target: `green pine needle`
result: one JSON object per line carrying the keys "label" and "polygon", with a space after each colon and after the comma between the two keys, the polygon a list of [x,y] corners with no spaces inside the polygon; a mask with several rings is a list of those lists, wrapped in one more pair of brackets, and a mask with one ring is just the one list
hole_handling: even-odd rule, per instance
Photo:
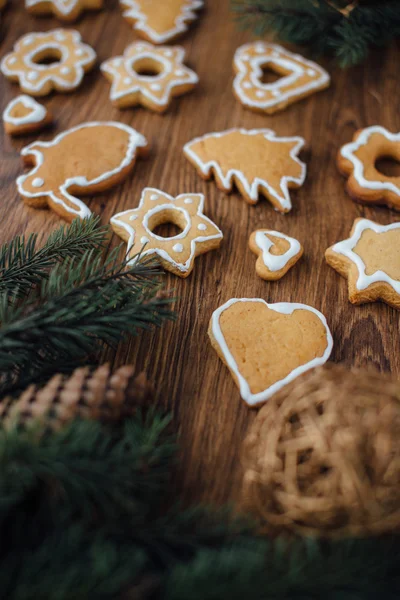
{"label": "green pine needle", "polygon": [[306,46],[316,55],[327,54],[335,57],[341,67],[348,67],[364,62],[371,47],[387,45],[400,34],[400,4],[392,0],[382,0],[382,2],[361,2],[349,12],[341,12],[343,8],[350,4],[350,0],[232,0],[232,7],[240,27],[253,30],[256,35],[263,36],[273,31],[282,41]]}
{"label": "green pine needle", "polygon": [[118,247],[105,261],[92,250],[86,251],[81,258],[70,258],[57,265],[42,284],[39,296],[19,306],[8,305],[6,301],[0,302],[0,370],[2,377],[0,384],[0,394],[4,395],[21,389],[30,383],[41,379],[60,369],[60,365],[67,364],[69,370],[77,366],[92,353],[98,351],[104,344],[114,347],[128,334],[135,335],[139,330],[161,325],[162,321],[172,317],[170,309],[171,299],[160,294],[160,270],[155,260],[137,255],[129,265],[125,261],[118,261]]}
{"label": "green pine needle", "polygon": [[5,295],[9,298],[21,298],[27,295],[33,287],[48,277],[49,270],[59,262],[67,258],[82,256],[89,249],[99,250],[104,245],[108,231],[108,227],[99,227],[99,220],[97,216],[82,220],[76,218],[69,227],[62,226],[52,233],[42,248],[37,249],[37,234],[31,234],[27,239],[23,236],[17,237],[0,247],[0,295]]}

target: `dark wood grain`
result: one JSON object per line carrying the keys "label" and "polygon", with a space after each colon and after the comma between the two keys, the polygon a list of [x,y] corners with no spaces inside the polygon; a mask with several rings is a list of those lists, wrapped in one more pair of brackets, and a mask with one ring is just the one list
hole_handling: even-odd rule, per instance
{"label": "dark wood grain", "polygon": [[[344,191],[344,181],[335,168],[335,156],[340,145],[350,140],[356,128],[380,123],[394,131],[400,131],[398,100],[400,95],[399,46],[373,53],[364,65],[347,72],[327,65],[332,74],[332,87],[274,116],[257,115],[243,109],[232,94],[232,57],[237,46],[252,37],[238,32],[230,16],[228,0],[211,0],[198,22],[181,42],[187,51],[187,63],[199,73],[201,83],[195,92],[176,101],[168,113],[161,116],[142,109],[120,111],[112,107],[108,98],[109,85],[98,69],[87,76],[81,88],[71,95],[53,95],[44,100],[58,118],[54,129],[39,135],[43,139],[51,139],[55,133],[86,120],[120,120],[136,128],[152,141],[152,155],[147,161],[138,163],[132,176],[124,183],[107,194],[90,199],[89,206],[107,223],[114,213],[137,205],[141,191],[146,186],[154,186],[174,195],[185,192],[203,192],[206,196],[206,214],[220,226],[226,236],[221,249],[198,258],[192,275],[186,281],[167,274],[166,285],[178,298],[176,305],[178,320],[155,332],[142,335],[121,346],[116,354],[108,357],[117,364],[130,362],[145,370],[159,391],[159,403],[174,410],[181,438],[182,452],[177,487],[183,490],[185,498],[221,502],[236,496],[240,480],[239,450],[245,433],[255,414],[244,405],[228,372],[211,348],[207,338],[208,321],[214,309],[231,297],[261,297],[270,302],[283,301],[305,302],[319,309],[327,316],[335,342],[332,360],[351,365],[373,365],[382,370],[400,375],[399,341],[399,313],[382,303],[355,307],[348,303],[346,282],[324,263],[325,248],[348,235],[354,218],[364,215],[384,224],[396,220],[397,214],[385,208],[364,208],[352,202]],[[203,182],[183,156],[182,145],[198,135],[235,126],[248,128],[271,127],[280,135],[301,135],[307,140],[308,177],[305,186],[293,195],[294,210],[288,215],[277,214],[265,200],[252,208],[235,193],[229,197],[218,191],[212,182]],[[0,243],[10,239],[13,235],[37,231],[44,235],[61,222],[52,212],[30,210],[18,196],[14,180],[23,171],[18,150],[34,137],[15,142],[1,132],[0,167],[1,195]],[[255,256],[248,249],[248,237],[254,229],[266,226],[289,234],[304,242],[305,258],[278,283],[266,283],[255,275]],[[99,62],[122,51],[136,36],[122,17],[117,4],[105,2],[109,8],[98,14],[87,14],[75,25],[85,40],[97,50]],[[60,25],[54,18],[36,19],[26,13],[18,1],[4,12],[1,23],[1,55],[7,53],[21,34],[36,30],[47,30]],[[17,86],[1,79],[1,108],[19,92]]]}

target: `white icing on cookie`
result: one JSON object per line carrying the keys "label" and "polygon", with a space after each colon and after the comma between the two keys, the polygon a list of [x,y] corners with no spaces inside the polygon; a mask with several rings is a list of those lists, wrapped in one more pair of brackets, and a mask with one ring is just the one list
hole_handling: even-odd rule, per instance
{"label": "white icing on cookie", "polygon": [[[301,249],[300,243],[295,239],[279,232],[271,230],[260,230],[256,232],[255,238],[255,242],[262,252],[263,262],[268,269],[273,272],[279,271],[285,267],[290,260],[298,254]],[[279,255],[275,255],[270,252],[270,249],[274,246],[274,242],[269,237],[269,235],[286,240],[290,246],[288,250],[283,254]]]}
{"label": "white icing on cookie", "polygon": [[332,246],[331,250],[336,253],[345,256],[349,259],[357,266],[358,276],[356,286],[358,290],[364,290],[374,283],[383,282],[388,284],[398,293],[400,293],[400,281],[395,280],[383,271],[379,270],[370,275],[366,275],[366,266],[362,259],[354,250],[362,235],[365,230],[371,230],[377,233],[383,233],[395,229],[400,229],[400,222],[387,225],[380,225],[368,219],[361,219],[356,223],[354,231],[351,237]]}
{"label": "white icing on cookie", "polygon": [[[185,49],[176,45],[167,57],[164,48],[158,48],[148,43],[141,42],[129,45],[125,50],[123,56],[109,59],[102,63],[101,70],[112,77],[112,84],[109,98],[114,102],[131,95],[138,93],[159,106],[167,106],[174,94],[174,90],[187,84],[196,84],[199,80],[197,74],[183,64],[185,56]],[[144,61],[152,62],[160,68],[160,72],[156,75],[152,76],[143,75],[135,70],[135,64]]]}
{"label": "white icing on cookie", "polygon": [[394,134],[390,132],[382,126],[373,126],[365,129],[358,135],[357,140],[343,146],[340,151],[341,155],[352,163],[354,167],[353,175],[359,185],[362,187],[373,190],[388,190],[400,196],[400,187],[391,181],[372,181],[365,178],[364,164],[355,154],[361,147],[367,145],[372,135],[377,134],[383,135],[388,141],[396,143],[400,145],[400,133]]}
{"label": "white icing on cookie", "polygon": [[[240,128],[234,128],[221,132],[210,133],[192,140],[186,144],[183,149],[185,155],[189,158],[196,164],[203,175],[208,178],[213,169],[227,191],[233,187],[234,177],[239,180],[246,194],[256,203],[259,197],[260,187],[264,187],[279,203],[283,209],[291,210],[292,206],[289,189],[289,184],[294,183],[299,186],[303,185],[307,173],[306,165],[298,158],[298,154],[305,144],[304,138],[298,137],[277,137],[274,131],[269,129],[258,129],[248,130]],[[231,169],[224,175],[222,168],[217,160],[213,160],[203,163],[197,154],[192,150],[192,146],[210,137],[223,137],[230,132],[238,132],[244,135],[254,135],[263,134],[266,139],[273,142],[296,142],[290,153],[290,157],[301,167],[301,173],[299,177],[283,176],[280,181],[281,196],[268,182],[267,179],[256,178],[250,184],[244,172],[239,169]]]}
{"label": "white icing on cookie", "polygon": [[[324,69],[317,64],[287,50],[279,45],[263,42],[255,42],[239,47],[235,54],[234,61],[235,69],[237,73],[233,85],[236,94],[244,105],[260,109],[268,109],[294,97],[301,97],[306,94],[329,84],[330,76]],[[263,67],[276,65],[288,74],[271,83],[262,83]],[[300,85],[295,84],[306,76],[314,78]],[[258,100],[252,97],[253,90]],[[250,56],[254,51],[258,56]]]}
{"label": "white icing on cookie", "polygon": [[[147,146],[147,141],[145,137],[132,128],[120,122],[107,121],[103,122],[87,122],[65,131],[55,137],[52,141],[46,142],[35,142],[25,147],[21,151],[21,156],[26,156],[31,155],[35,157],[35,167],[25,174],[18,177],[16,183],[21,196],[30,198],[47,196],[51,198],[53,202],[62,206],[64,210],[81,218],[87,218],[92,214],[89,208],[79,199],[69,194],[68,189],[73,186],[78,186],[81,188],[94,186],[114,176],[123,171],[126,167],[132,163],[136,154],[137,148]],[[24,187],[26,180],[31,177],[41,168],[44,163],[44,155],[39,148],[50,148],[57,145],[65,136],[70,134],[83,128],[95,127],[97,126],[106,126],[115,127],[123,130],[129,134],[129,145],[125,156],[119,165],[115,168],[102,174],[94,179],[89,181],[84,176],[77,176],[69,178],[60,186],[59,190],[40,191],[36,193],[27,191]],[[75,209],[65,202],[64,196],[76,207]]]}
{"label": "white icing on cookie", "polygon": [[148,26],[147,19],[147,15],[141,11],[140,4],[135,0],[119,0],[123,10],[123,16],[130,20],[136,20],[132,28],[144,32],[151,41],[156,44],[162,44],[167,42],[182,33],[187,31],[188,27],[187,23],[196,19],[197,15],[194,11],[204,7],[204,0],[186,0],[186,3],[182,6],[181,13],[175,20],[175,26],[167,31],[160,33]]}
{"label": "white icing on cookie", "polygon": [[[44,33],[34,33],[24,37],[17,41],[12,52],[4,56],[1,62],[0,68],[3,74],[12,79],[18,79],[20,86],[29,93],[38,93],[50,80],[58,90],[72,90],[79,86],[85,74],[84,67],[93,63],[96,58],[96,53],[89,45],[82,43],[80,32],[73,30],[54,30]],[[34,62],[34,58],[39,54],[54,50],[61,55],[60,60],[55,60],[55,64],[42,64]],[[15,65],[22,62],[22,66],[15,67]],[[59,40],[61,35],[64,41]],[[79,49],[81,53],[77,54]]]}
{"label": "white icing on cookie", "polygon": [[[182,273],[186,273],[192,268],[194,259],[196,255],[196,247],[199,243],[215,239],[222,239],[223,235],[217,226],[207,217],[203,214],[204,206],[204,194],[192,194],[194,200],[197,204],[196,217],[200,217],[212,233],[208,234],[194,234],[192,218],[188,211],[181,205],[186,193],[175,198],[157,189],[147,188],[143,190],[138,208],[124,211],[115,215],[111,218],[111,224],[124,229],[128,234],[128,252],[134,246],[137,226],[134,222],[131,226],[125,219],[131,222],[131,213],[136,214],[139,218],[141,225],[145,230],[150,242],[155,247],[145,248],[141,256],[153,254],[158,255]],[[155,214],[166,212],[178,211],[184,218],[186,224],[184,229],[179,234],[166,238],[153,233],[150,226],[151,220]],[[172,246],[172,251],[179,254],[185,251],[185,243],[190,238],[190,253],[187,260],[180,262],[168,252],[168,247],[171,241],[177,242]],[[144,208],[147,197],[151,200],[157,194],[159,204],[147,210]],[[130,262],[132,264],[136,259],[132,258]]]}
{"label": "white icing on cookie", "polygon": [[[23,126],[25,125],[39,123],[45,119],[47,114],[47,111],[45,107],[29,96],[25,95],[19,95],[8,104],[3,113],[3,121],[15,126]],[[30,111],[23,116],[17,117],[12,116],[13,110],[20,103]]]}
{"label": "white icing on cookie", "polygon": [[[212,333],[223,354],[225,363],[234,374],[238,382],[241,396],[246,403],[250,406],[254,406],[269,399],[274,394],[283,387],[303,373],[318,366],[323,365],[328,359],[332,351],[333,345],[333,339],[325,317],[322,313],[310,306],[304,304],[294,303],[281,303],[269,304],[262,299],[254,298],[233,298],[213,312],[211,324]],[[283,379],[275,383],[267,389],[255,394],[253,394],[247,381],[240,372],[237,364],[227,344],[220,325],[220,316],[224,311],[237,302],[259,302],[264,304],[270,309],[282,314],[290,315],[296,310],[306,310],[315,314],[324,326],[326,331],[327,346],[323,355],[314,359],[307,363],[296,368]]]}
{"label": "white icing on cookie", "polygon": [[[48,3],[53,4],[57,11],[58,12],[66,16],[71,14],[74,10],[79,1],[80,0],[47,0]],[[39,4],[43,4],[43,0],[25,0],[25,5],[28,9]],[[57,36],[58,41],[63,41],[64,37],[61,32]]]}

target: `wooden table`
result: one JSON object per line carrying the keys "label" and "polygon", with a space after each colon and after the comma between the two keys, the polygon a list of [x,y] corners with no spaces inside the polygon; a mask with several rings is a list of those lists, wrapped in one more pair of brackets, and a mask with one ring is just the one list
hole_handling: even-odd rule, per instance
{"label": "wooden table", "polygon": [[[115,365],[130,362],[145,370],[158,390],[160,405],[173,409],[179,430],[182,450],[176,487],[183,490],[185,498],[221,502],[236,497],[240,482],[239,452],[242,440],[256,413],[245,406],[229,373],[211,348],[207,336],[208,321],[214,309],[232,297],[260,297],[270,302],[293,301],[310,304],[325,313],[331,327],[335,343],[332,360],[350,365],[370,365],[400,375],[399,334],[399,313],[382,303],[354,307],[347,301],[347,284],[324,262],[324,251],[329,245],[347,236],[355,217],[365,216],[387,224],[396,219],[396,213],[386,208],[366,208],[353,203],[344,191],[344,181],[335,167],[335,156],[340,145],[350,140],[357,128],[379,123],[393,131],[400,131],[400,111],[399,47],[372,53],[365,65],[350,71],[342,71],[326,64],[332,75],[332,87],[307,99],[274,116],[258,115],[243,109],[232,94],[232,57],[237,46],[253,38],[239,32],[231,17],[228,0],[211,0],[199,21],[181,41],[187,52],[187,62],[199,75],[201,83],[193,93],[175,101],[170,111],[161,116],[142,109],[119,111],[109,102],[109,84],[97,69],[87,75],[81,88],[70,95],[55,94],[44,100],[58,119],[54,128],[37,136],[46,140],[67,128],[88,120],[119,120],[136,128],[152,142],[152,155],[146,162],[140,161],[129,179],[109,193],[88,200],[88,205],[107,223],[116,212],[136,206],[143,188],[151,185],[174,195],[185,192],[200,192],[206,195],[206,214],[222,228],[225,238],[221,249],[198,258],[192,275],[186,281],[167,274],[165,285],[179,298],[176,304],[177,322],[164,325],[160,330],[143,334],[120,347],[115,358]],[[236,126],[247,128],[273,128],[279,135],[302,135],[309,144],[304,156],[308,164],[308,176],[305,185],[292,193],[294,208],[288,215],[277,214],[264,199],[255,206],[249,206],[236,194],[228,196],[218,191],[213,182],[203,182],[181,152],[184,143],[199,135]],[[16,192],[15,179],[23,171],[18,150],[36,137],[15,141],[0,132],[1,150],[0,172],[2,216],[0,220],[0,243],[15,235],[37,231],[45,237],[61,220],[52,213],[26,207]],[[302,240],[306,256],[278,283],[266,283],[255,275],[255,258],[247,246],[250,233],[261,226],[279,230]],[[98,62],[119,54],[137,37],[123,18],[116,2],[106,0],[107,9],[97,14],[86,13],[75,26],[98,53]],[[20,35],[34,30],[45,31],[61,25],[53,18],[32,18],[21,6],[21,0],[8,7],[1,20],[1,57],[10,50]],[[18,87],[1,78],[1,109],[19,92]]]}

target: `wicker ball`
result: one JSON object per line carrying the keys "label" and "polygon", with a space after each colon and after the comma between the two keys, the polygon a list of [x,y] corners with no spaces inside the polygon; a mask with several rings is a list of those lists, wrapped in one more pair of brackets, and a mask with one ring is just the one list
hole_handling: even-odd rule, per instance
{"label": "wicker ball", "polygon": [[270,533],[284,530],[296,533],[332,537],[380,534],[400,529],[400,384],[377,373],[347,370],[335,365],[312,371],[294,381],[274,396],[259,412],[244,444],[243,461],[244,469],[243,504],[261,523],[261,532]]}

